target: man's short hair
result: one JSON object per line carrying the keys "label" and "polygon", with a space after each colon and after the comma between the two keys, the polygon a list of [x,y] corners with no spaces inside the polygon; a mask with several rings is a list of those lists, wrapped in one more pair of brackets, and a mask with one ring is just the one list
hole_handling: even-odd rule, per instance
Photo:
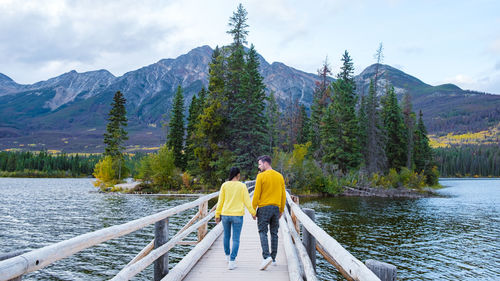
{"label": "man's short hair", "polygon": [[271,157],[267,155],[263,155],[263,156],[258,157],[258,161],[266,162],[270,164],[268,165],[271,165]]}

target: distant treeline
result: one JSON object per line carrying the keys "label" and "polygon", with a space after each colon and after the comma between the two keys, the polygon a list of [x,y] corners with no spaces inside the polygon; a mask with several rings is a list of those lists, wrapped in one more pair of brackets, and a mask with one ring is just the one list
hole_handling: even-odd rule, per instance
{"label": "distant treeline", "polygon": [[8,152],[4,151],[0,153],[0,176],[9,177],[74,177],[91,176],[95,165],[101,157],[100,155],[68,155],[64,153],[60,154],[51,154],[45,151],[37,152]]}
{"label": "distant treeline", "polygon": [[463,145],[444,148],[435,149],[434,153],[436,161],[440,170],[440,175],[443,177],[472,177],[476,176],[481,177],[500,177],[500,149],[498,145]]}

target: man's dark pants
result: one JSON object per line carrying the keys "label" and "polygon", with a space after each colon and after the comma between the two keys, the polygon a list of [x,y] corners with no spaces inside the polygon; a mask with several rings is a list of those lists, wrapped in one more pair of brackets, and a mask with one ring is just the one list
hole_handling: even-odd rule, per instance
{"label": "man's dark pants", "polygon": [[[257,221],[262,250],[262,255],[264,259],[268,258],[270,255],[274,262],[277,254],[278,242],[279,216],[279,207],[271,205],[267,206],[257,208]],[[268,236],[268,230],[270,230],[271,236],[271,253],[269,253]]]}

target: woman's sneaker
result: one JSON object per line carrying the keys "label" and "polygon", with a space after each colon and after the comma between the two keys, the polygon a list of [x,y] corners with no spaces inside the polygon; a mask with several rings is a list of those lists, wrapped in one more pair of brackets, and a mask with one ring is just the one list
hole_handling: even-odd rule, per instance
{"label": "woman's sneaker", "polygon": [[226,256],[226,263],[229,263],[230,259],[230,255],[226,255],[225,258]]}
{"label": "woman's sneaker", "polygon": [[261,264],[259,268],[260,270],[264,270],[271,264],[272,260],[272,258],[271,257],[267,257],[269,258],[264,259]]}
{"label": "woman's sneaker", "polygon": [[235,269],[236,267],[235,261],[229,261],[228,265],[228,269],[231,270]]}
{"label": "woman's sneaker", "polygon": [[277,264],[275,260],[273,260],[271,265],[273,266],[277,266]]}

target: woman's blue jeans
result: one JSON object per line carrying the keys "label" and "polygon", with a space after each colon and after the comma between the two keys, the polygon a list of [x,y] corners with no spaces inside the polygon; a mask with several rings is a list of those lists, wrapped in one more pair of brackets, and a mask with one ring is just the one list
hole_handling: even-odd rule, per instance
{"label": "woman's blue jeans", "polygon": [[[221,216],[221,218],[224,230],[224,251],[226,256],[230,254],[230,261],[234,261],[238,253],[240,238],[243,222],[243,216]],[[233,229],[232,240],[233,242],[231,252],[230,250],[231,228]]]}

